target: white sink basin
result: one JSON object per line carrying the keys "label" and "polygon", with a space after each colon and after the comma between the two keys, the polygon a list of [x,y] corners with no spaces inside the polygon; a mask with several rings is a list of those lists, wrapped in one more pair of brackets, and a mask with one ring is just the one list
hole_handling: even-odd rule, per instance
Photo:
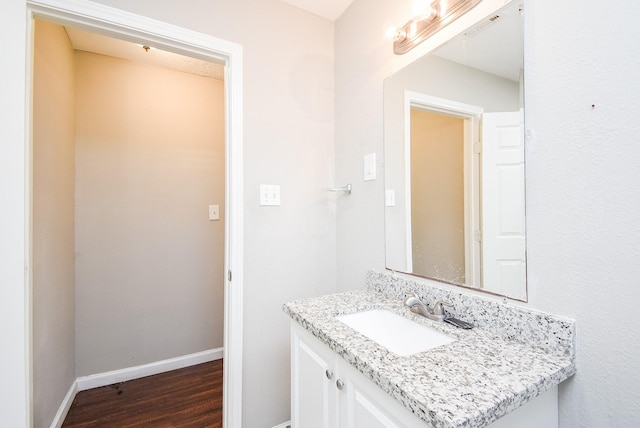
{"label": "white sink basin", "polygon": [[455,341],[455,339],[430,327],[420,324],[390,311],[379,309],[375,309],[337,317],[335,318],[397,355],[406,356],[444,345]]}

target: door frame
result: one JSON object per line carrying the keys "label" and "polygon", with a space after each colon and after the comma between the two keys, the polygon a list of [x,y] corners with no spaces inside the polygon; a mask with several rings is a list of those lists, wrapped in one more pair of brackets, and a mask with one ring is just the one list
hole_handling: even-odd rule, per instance
{"label": "door frame", "polygon": [[465,240],[465,275],[467,283],[481,289],[481,280],[480,243],[477,238],[480,227],[480,189],[479,174],[480,162],[479,158],[480,148],[480,129],[481,117],[484,110],[482,107],[458,102],[413,91],[405,90],[404,97],[404,158],[405,220],[405,238],[407,261],[407,266],[412,267],[411,193],[411,107],[423,110],[452,116],[464,119],[464,200],[465,210],[464,214]]}
{"label": "door frame", "polygon": [[[241,45],[115,8],[91,2],[83,2],[75,0],[27,0],[27,95],[26,106],[32,106],[32,87],[33,69],[34,19],[42,19],[62,25],[70,25],[99,34],[131,41],[144,41],[156,47],[176,53],[225,65],[225,154],[226,178],[225,201],[225,240],[224,319],[223,428],[242,427],[243,300],[243,85],[243,50]],[[31,109],[27,108],[27,126],[25,143],[28,159],[25,173],[27,200],[31,202],[32,190],[32,148]],[[25,236],[31,238],[31,209],[29,205]],[[28,266],[32,266],[31,259],[31,239],[26,239]],[[30,267],[26,273],[30,291],[32,288],[32,275]],[[32,307],[28,305],[28,320],[33,318]],[[29,413],[33,413],[32,398],[29,402]],[[33,356],[29,355],[29,367],[33,367]],[[27,344],[32,341],[28,331]],[[32,396],[32,384],[29,388]]]}

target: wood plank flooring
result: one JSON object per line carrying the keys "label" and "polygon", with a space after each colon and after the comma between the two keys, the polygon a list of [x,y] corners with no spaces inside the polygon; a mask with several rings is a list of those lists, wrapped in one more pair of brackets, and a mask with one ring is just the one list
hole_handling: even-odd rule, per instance
{"label": "wood plank flooring", "polygon": [[79,392],[76,396],[63,424],[63,428],[106,427],[122,428],[148,427],[161,428],[177,427],[184,428],[218,428],[222,426],[222,382],[223,364],[221,359],[215,361],[112,385]]}

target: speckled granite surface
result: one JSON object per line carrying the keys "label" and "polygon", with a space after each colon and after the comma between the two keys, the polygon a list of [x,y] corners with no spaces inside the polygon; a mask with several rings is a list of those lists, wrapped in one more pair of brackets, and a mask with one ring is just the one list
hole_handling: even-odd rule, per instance
{"label": "speckled granite surface", "polygon": [[[512,411],[574,374],[576,370],[573,343],[574,326],[572,321],[538,313],[531,314],[535,320],[541,316],[543,321],[523,322],[529,328],[503,326],[496,329],[489,328],[490,320],[471,330],[462,330],[444,323],[434,322],[413,313],[403,306],[402,299],[391,295],[379,281],[385,279],[372,272],[367,289],[294,301],[284,304],[283,311],[425,422],[428,427],[483,427]],[[333,317],[375,308],[383,308],[430,326],[456,338],[454,343],[406,357],[397,356]],[[466,321],[483,320],[484,308],[476,314],[473,302],[454,302],[465,308],[461,314],[453,313]],[[519,324],[518,319],[526,318],[526,311],[518,309],[515,323],[511,321],[510,315],[499,324]],[[507,338],[510,334],[525,335],[514,340]],[[462,314],[472,313],[479,318],[464,318]],[[554,332],[546,335],[536,329],[547,329]],[[562,335],[562,340],[548,339]],[[502,334],[500,330],[507,330],[507,335]]]}
{"label": "speckled granite surface", "polygon": [[549,352],[575,360],[575,322],[569,319],[515,306],[511,303],[505,304],[494,298],[473,295],[452,289],[402,275],[370,270],[367,275],[366,287],[393,299],[402,300],[410,293],[415,293],[422,301],[431,305],[439,299],[453,304],[453,308],[447,308],[447,313],[491,332],[505,339],[518,341],[531,346],[538,347]]}

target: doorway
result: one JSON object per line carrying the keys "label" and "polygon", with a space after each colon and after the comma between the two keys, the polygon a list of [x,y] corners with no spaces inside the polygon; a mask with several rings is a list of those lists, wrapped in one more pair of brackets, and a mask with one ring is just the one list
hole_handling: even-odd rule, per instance
{"label": "doorway", "polygon": [[[224,385],[224,427],[241,426],[242,298],[242,146],[241,96],[242,51],[240,46],[204,35],[98,5],[82,5],[75,2],[56,1],[49,4],[45,1],[29,7],[32,28],[34,18],[55,22],[62,25],[78,26],[87,30],[122,39],[147,41],[159,47],[181,54],[224,64],[226,85],[225,92],[225,154],[226,185],[225,190],[224,217],[227,221],[224,232],[224,356],[225,362]],[[33,273],[30,273],[29,283],[33,284]],[[32,77],[34,71],[29,70]]]}

